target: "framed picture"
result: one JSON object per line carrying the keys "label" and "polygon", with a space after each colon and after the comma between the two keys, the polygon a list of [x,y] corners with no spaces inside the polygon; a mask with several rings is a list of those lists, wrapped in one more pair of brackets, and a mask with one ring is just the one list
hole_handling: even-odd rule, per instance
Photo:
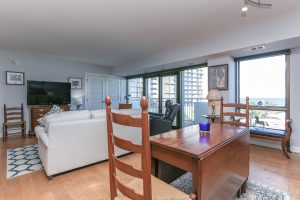
{"label": "framed picture", "polygon": [[71,89],[82,89],[82,78],[78,78],[71,77],[67,78],[69,79],[69,83],[71,83]]}
{"label": "framed picture", "polygon": [[23,72],[18,72],[6,71],[6,84],[9,85],[24,85],[25,83],[25,73]]}
{"label": "framed picture", "polygon": [[228,64],[223,64],[225,65],[221,65],[208,67],[208,89],[228,90]]}

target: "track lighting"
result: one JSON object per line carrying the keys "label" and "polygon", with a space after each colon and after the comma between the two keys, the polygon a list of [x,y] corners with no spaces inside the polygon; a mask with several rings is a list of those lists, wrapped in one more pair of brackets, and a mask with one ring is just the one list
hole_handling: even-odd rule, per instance
{"label": "track lighting", "polygon": [[272,6],[272,4],[266,3],[262,3],[261,0],[244,0],[244,7],[242,7],[242,12],[244,13],[248,11],[248,5],[258,8],[263,8],[270,9]]}
{"label": "track lighting", "polygon": [[243,8],[242,7],[242,12],[247,12],[248,10],[247,3],[245,1],[245,4]]}

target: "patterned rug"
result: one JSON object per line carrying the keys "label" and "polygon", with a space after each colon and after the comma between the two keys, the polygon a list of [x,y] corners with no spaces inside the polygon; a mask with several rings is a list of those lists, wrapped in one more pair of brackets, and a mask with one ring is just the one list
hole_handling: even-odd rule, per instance
{"label": "patterned rug", "polygon": [[7,179],[22,175],[36,171],[43,169],[43,167],[40,159],[38,153],[38,145],[37,144],[13,149],[8,149],[7,152]]}
{"label": "patterned rug", "polygon": [[[290,196],[286,193],[267,186],[253,182],[254,181],[247,181],[247,193],[243,194],[241,198],[233,197],[233,200],[290,200]],[[186,173],[171,183],[172,186],[178,189],[187,194],[190,194],[192,191],[192,174],[190,173]]]}

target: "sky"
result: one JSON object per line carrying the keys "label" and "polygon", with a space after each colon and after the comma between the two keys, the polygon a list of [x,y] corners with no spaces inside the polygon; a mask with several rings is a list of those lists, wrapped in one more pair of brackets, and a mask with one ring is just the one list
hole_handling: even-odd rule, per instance
{"label": "sky", "polygon": [[252,60],[242,61],[240,63],[240,97],[243,98],[249,96],[249,98],[285,98],[285,88],[286,70],[285,55],[271,57]]}

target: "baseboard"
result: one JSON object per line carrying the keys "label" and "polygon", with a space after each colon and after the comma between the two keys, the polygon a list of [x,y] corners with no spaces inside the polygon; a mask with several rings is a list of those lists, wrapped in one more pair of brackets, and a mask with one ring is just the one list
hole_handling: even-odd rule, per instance
{"label": "baseboard", "polygon": [[[262,146],[270,148],[277,149],[281,150],[281,143],[279,142],[272,141],[261,139],[255,138],[251,138],[250,143],[250,144],[259,145],[257,146]],[[300,153],[300,147],[296,146],[291,146],[291,151],[294,153]]]}
{"label": "baseboard", "polygon": [[262,139],[252,138],[250,140],[250,144],[259,145],[257,146],[262,146],[270,148],[277,149],[281,150],[281,146],[279,142],[267,141]]}
{"label": "baseboard", "polygon": [[294,153],[300,153],[300,147],[295,146],[291,146],[291,151]]}

